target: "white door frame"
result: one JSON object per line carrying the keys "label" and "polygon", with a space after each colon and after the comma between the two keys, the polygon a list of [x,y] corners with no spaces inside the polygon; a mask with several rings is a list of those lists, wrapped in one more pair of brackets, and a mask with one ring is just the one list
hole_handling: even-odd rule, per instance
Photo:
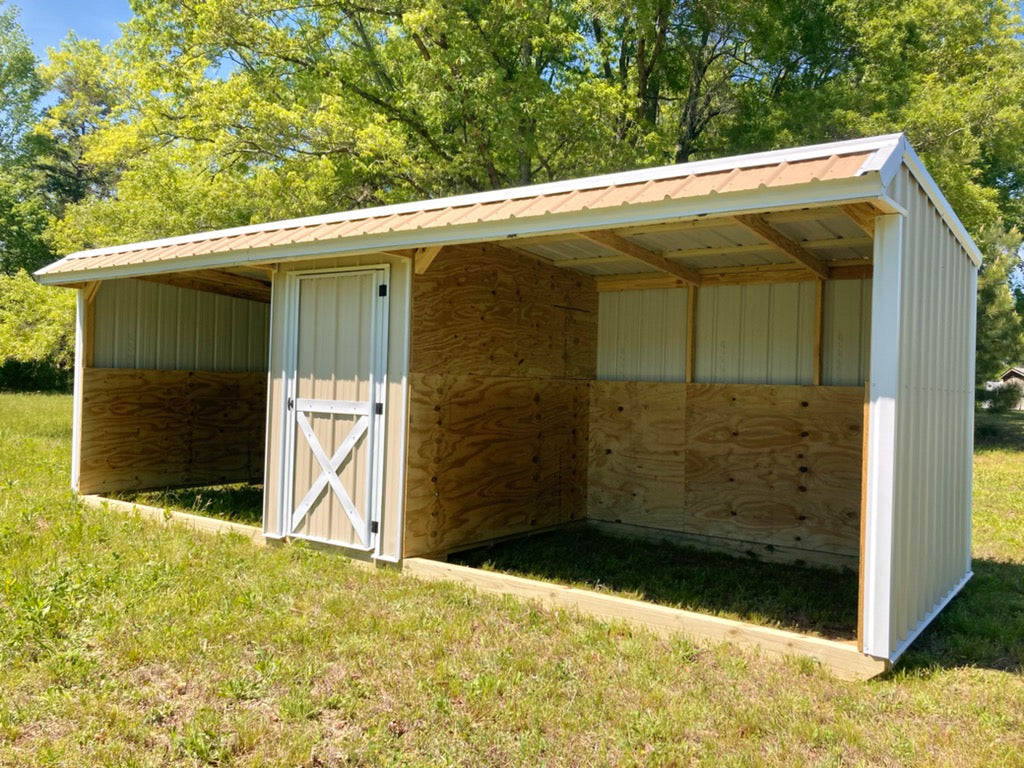
{"label": "white door frame", "polygon": [[[380,555],[382,522],[383,480],[386,414],[388,319],[390,268],[387,264],[292,271],[285,275],[282,394],[277,405],[281,423],[278,510],[278,530],[283,538],[293,537],[340,546]],[[300,286],[303,279],[338,276],[355,273],[370,273],[375,276],[379,299],[374,307],[373,334],[371,354],[371,407],[367,409],[368,425],[366,438],[370,455],[365,533],[356,529],[356,535],[363,538],[363,546],[294,533],[292,522],[294,491],[294,477],[298,404],[296,386],[298,355]],[[379,292],[380,286],[386,286],[382,296]],[[307,405],[319,405],[311,401]]]}

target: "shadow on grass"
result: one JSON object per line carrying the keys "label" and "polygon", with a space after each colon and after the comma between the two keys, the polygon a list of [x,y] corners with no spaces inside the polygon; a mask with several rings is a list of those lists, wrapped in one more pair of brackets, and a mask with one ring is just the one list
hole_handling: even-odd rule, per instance
{"label": "shadow on grass", "polygon": [[451,555],[452,562],[611,593],[673,607],[848,641],[856,636],[858,574],[736,558],[672,544],[624,539],[583,528],[541,534]]}
{"label": "shadow on grass", "polygon": [[150,506],[173,509],[193,514],[252,525],[262,525],[263,485],[243,483],[238,484],[193,487],[122,493],[114,494],[113,498]]}
{"label": "shadow on grass", "polygon": [[974,575],[962,591],[940,614],[912,645],[900,660],[895,670],[917,670],[936,668],[976,667],[1018,673],[1024,672],[1024,564],[977,559],[972,563]]}
{"label": "shadow on grass", "polygon": [[975,433],[974,440],[976,449],[997,449],[1024,452],[1024,411],[1013,411],[1002,413],[994,413],[980,409],[975,412]]}

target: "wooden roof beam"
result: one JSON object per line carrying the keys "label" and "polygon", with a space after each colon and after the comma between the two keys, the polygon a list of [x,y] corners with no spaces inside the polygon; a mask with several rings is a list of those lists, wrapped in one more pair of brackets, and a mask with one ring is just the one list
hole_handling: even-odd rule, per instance
{"label": "wooden roof beam", "polygon": [[828,279],[830,275],[828,265],[800,244],[790,239],[774,228],[762,216],[745,214],[735,216],[734,220],[738,223],[777,248],[786,254],[792,259],[806,267],[822,279]]}
{"label": "wooden roof beam", "polygon": [[444,246],[436,245],[417,248],[413,253],[414,269],[415,274],[420,275],[424,274],[433,262]]}
{"label": "wooden roof beam", "polygon": [[231,296],[269,304],[271,300],[271,288],[268,282],[215,269],[189,271],[147,275],[140,275],[137,279],[150,282],[166,284],[181,288]]}
{"label": "wooden roof beam", "polygon": [[845,214],[866,234],[873,238],[875,231],[875,222],[876,212],[872,205],[864,203],[841,205],[841,210]]}
{"label": "wooden roof beam", "polygon": [[579,236],[646,264],[695,286],[700,286],[702,279],[700,273],[695,270],[676,263],[625,238],[612,231],[606,230],[580,232]]}

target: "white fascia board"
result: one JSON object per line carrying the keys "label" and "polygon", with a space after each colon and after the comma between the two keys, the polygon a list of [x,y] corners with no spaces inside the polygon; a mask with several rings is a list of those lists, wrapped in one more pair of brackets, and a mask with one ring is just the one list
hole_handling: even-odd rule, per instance
{"label": "white fascia board", "polygon": [[982,262],[982,254],[941,190],[909,143],[905,143],[905,149],[902,156],[902,160],[936,207],[943,219],[961,244],[976,267],[980,267]]}
{"label": "white fascia board", "polygon": [[39,283],[62,284],[93,279],[115,279],[248,264],[269,263],[328,255],[352,255],[439,245],[453,245],[506,240],[513,244],[518,237],[567,234],[598,229],[690,220],[704,217],[791,209],[795,207],[820,207],[842,203],[867,202],[885,199],[878,174],[872,174],[831,181],[818,181],[786,188],[768,188],[732,193],[714,193],[704,196],[585,210],[562,214],[548,214],[522,219],[510,218],[497,221],[447,225],[440,227],[388,232],[217,253],[49,275],[42,271],[35,274]]}
{"label": "white fascia board", "polygon": [[[835,154],[853,154],[869,151],[877,152],[859,170],[857,175],[865,175],[879,169],[888,159],[892,149],[904,140],[902,133],[728,157],[521,187],[369,208],[225,229],[123,245],[79,251],[64,258],[69,259],[84,258],[173,245],[178,245],[226,237],[275,231],[292,228],[316,226],[365,219],[545,196],[617,186],[623,186],[668,179],[776,164],[797,162],[831,156]],[[36,274],[46,274],[45,267]]]}

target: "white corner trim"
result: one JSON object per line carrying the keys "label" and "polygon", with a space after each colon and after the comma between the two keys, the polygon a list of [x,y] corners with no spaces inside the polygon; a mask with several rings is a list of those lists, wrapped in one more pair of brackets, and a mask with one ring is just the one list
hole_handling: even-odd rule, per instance
{"label": "white corner trim", "polygon": [[865,525],[864,542],[863,635],[862,639],[864,652],[878,658],[889,658],[892,649],[891,626],[893,524],[895,513],[897,419],[899,382],[902,249],[904,218],[898,215],[877,217],[874,250],[874,278],[872,282],[871,336]]}

